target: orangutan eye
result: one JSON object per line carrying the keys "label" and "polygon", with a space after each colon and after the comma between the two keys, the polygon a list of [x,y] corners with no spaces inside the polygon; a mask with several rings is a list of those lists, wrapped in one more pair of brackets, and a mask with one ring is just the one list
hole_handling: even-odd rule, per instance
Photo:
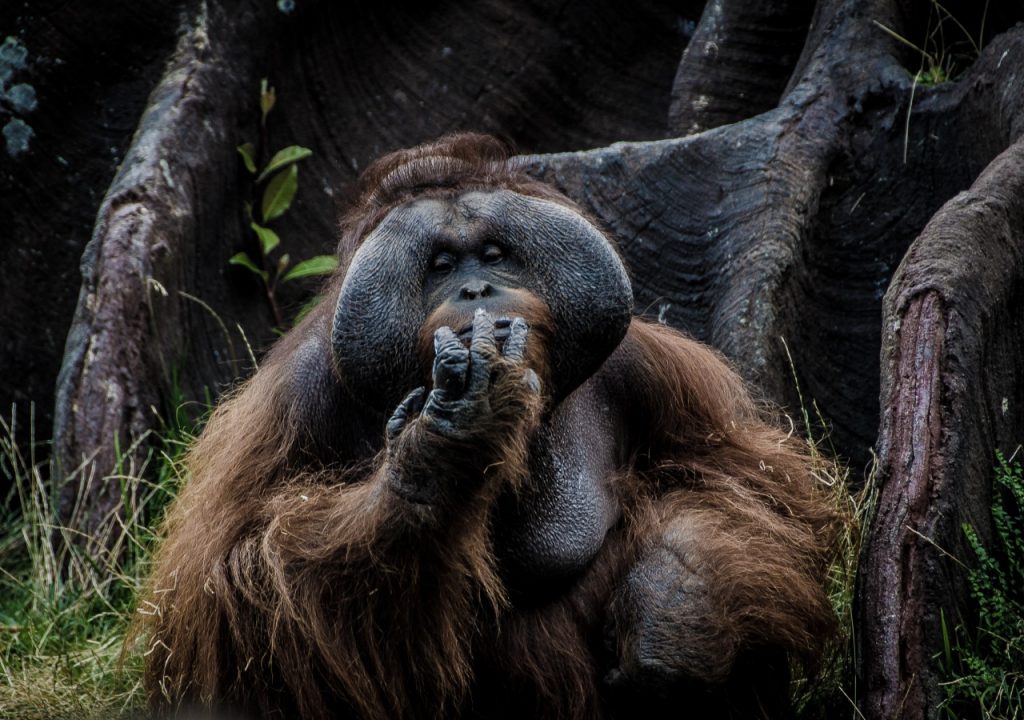
{"label": "orangutan eye", "polygon": [[431,270],[436,273],[445,274],[449,273],[455,268],[456,260],[452,254],[447,252],[440,252],[435,256],[431,262]]}
{"label": "orangutan eye", "polygon": [[502,261],[504,257],[504,253],[501,247],[495,244],[486,244],[483,249],[481,255],[483,262],[490,264],[495,264]]}

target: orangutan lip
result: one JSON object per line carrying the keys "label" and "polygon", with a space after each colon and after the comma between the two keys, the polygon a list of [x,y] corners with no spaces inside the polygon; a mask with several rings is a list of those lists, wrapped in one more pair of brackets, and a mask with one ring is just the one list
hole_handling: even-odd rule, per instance
{"label": "orangutan lip", "polygon": [[[509,336],[511,322],[511,318],[502,316],[494,319],[495,330],[495,340],[499,343],[503,343]],[[472,321],[461,328],[456,333],[461,341],[468,345],[472,339],[473,329]]]}

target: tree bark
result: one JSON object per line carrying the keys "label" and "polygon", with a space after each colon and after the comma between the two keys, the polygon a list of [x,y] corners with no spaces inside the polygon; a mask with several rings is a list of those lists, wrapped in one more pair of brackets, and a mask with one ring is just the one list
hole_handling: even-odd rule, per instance
{"label": "tree bark", "polygon": [[984,170],[971,188],[948,201],[930,221],[908,251],[886,294],[883,333],[883,412],[879,446],[881,494],[872,536],[863,560],[860,589],[862,606],[871,613],[861,624],[868,687],[877,688],[867,707],[873,717],[892,717],[912,709],[934,707],[942,698],[932,658],[941,637],[940,609],[952,624],[969,616],[963,574],[952,558],[972,558],[960,526],[967,522],[990,540],[991,473],[994,448],[1012,452],[1024,436],[1024,292],[1024,141],[1019,139]]}
{"label": "tree bark", "polygon": [[[157,81],[177,35],[181,2],[158,0],[111,0],[97,4],[44,1],[0,3],[0,62],[0,260],[0,414],[9,421],[14,406],[17,442],[24,449],[33,436],[30,419],[35,418],[35,437],[48,439],[54,403],[55,383],[80,284],[79,262],[104,194],[128,146],[150,90]],[[24,145],[8,143],[5,132],[19,126],[27,136]],[[7,495],[6,479],[0,475],[0,499]]]}
{"label": "tree bark", "polygon": [[[797,413],[796,379],[830,424],[836,449],[859,470],[878,452],[881,501],[866,542],[857,605],[864,712],[868,717],[937,717],[939,618],[970,615],[961,569],[942,554],[965,557],[961,521],[990,536],[988,505],[995,448],[1010,450],[1024,438],[1024,373],[1017,360],[1024,345],[1024,157],[1024,90],[1015,79],[1024,63],[1024,8],[944,3],[983,48],[959,62],[957,81],[924,86],[913,79],[924,58],[894,36],[926,45],[934,4],[907,0],[711,1],[703,8],[646,1],[627,9],[614,2],[469,3],[342,8],[340,4],[301,2],[293,15],[280,14],[271,4],[241,1],[199,6],[181,33],[177,52],[152,96],[125,161],[104,200],[83,266],[84,282],[60,377],[55,435],[65,469],[90,458],[97,489],[84,498],[83,527],[90,530],[116,507],[113,436],[122,448],[151,428],[175,377],[188,397],[221,390],[246,367],[242,334],[261,348],[273,337],[261,288],[226,259],[253,244],[242,209],[250,181],[235,154],[235,146],[258,135],[257,79],[268,74],[279,98],[268,125],[271,149],[297,142],[317,153],[302,166],[299,197],[279,231],[293,258],[323,252],[334,244],[335,201],[365,164],[383,152],[457,129],[488,130],[518,142],[530,169],[583,204],[617,238],[633,277],[637,308],[719,347],[770,398]],[[83,499],[72,487],[65,496],[66,508]]]}

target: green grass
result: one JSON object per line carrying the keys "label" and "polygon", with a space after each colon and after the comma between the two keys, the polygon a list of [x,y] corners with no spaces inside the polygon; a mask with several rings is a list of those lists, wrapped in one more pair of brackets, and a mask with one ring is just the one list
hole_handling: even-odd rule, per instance
{"label": "green grass", "polygon": [[[137,653],[122,659],[122,647],[155,538],[152,531],[180,480],[180,458],[190,438],[175,412],[175,421],[165,428],[154,449],[137,464],[132,458],[148,438],[143,438],[121,455],[115,480],[121,489],[119,513],[111,517],[95,538],[80,538],[61,526],[56,513],[57,499],[50,487],[49,447],[31,440],[27,449],[17,447],[13,419],[0,418],[0,472],[13,489],[0,519],[0,718],[115,718],[141,706],[140,659]],[[68,482],[90,483],[86,465],[68,477]]]}
{"label": "green grass", "polygon": [[993,720],[1021,720],[1024,716],[1024,470],[1019,462],[1008,461],[998,451],[991,513],[994,538],[990,546],[986,547],[973,527],[965,522],[963,530],[974,555],[973,562],[967,563],[970,594],[977,611],[976,628],[961,623],[950,634],[947,618],[943,613],[943,651],[940,661],[949,678],[943,685],[946,695],[944,709],[948,717],[980,717]]}
{"label": "green grass", "polygon": [[978,28],[968,28],[938,0],[931,0],[924,35],[919,45],[876,20],[872,21],[875,26],[897,41],[914,51],[919,57],[919,67],[914,76],[914,85],[932,86],[958,79],[980,54],[984,43],[985,25],[989,0],[984,0]]}

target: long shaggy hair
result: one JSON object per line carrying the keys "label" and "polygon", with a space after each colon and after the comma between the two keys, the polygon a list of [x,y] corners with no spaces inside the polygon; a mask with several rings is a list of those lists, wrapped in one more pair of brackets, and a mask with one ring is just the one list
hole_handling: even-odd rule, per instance
{"label": "long shaggy hair", "polygon": [[[509,600],[494,558],[489,521],[497,494],[527,480],[530,436],[542,430],[546,398],[523,394],[520,370],[503,374],[504,412],[478,428],[481,453],[439,452],[426,471],[445,477],[465,473],[467,463],[481,463],[482,488],[444,510],[411,505],[386,492],[380,476],[386,460],[381,426],[360,422],[360,407],[341,404],[351,456],[321,460],[304,450],[303,427],[310,420],[295,378],[295,356],[313,346],[329,366],[331,311],[351,252],[390,209],[415,197],[506,187],[580,210],[553,189],[521,174],[495,140],[481,136],[457,136],[387,156],[366,170],[354,208],[343,220],[340,254],[344,262],[320,306],[272,350],[255,375],[219,404],[187,458],[189,480],[169,513],[137,630],[147,641],[145,684],[155,712],[200,706],[237,710],[260,717],[379,718],[474,715],[600,717],[605,714],[601,685],[609,661],[603,631],[616,588],[629,568],[666,537],[693,537],[687,562],[703,578],[713,605],[699,617],[678,616],[695,654],[708,659],[706,681],[721,682],[744,647],[777,647],[813,669],[835,622],[823,589],[837,518],[813,477],[806,446],[765,420],[738,377],[714,351],[665,327],[634,318],[625,340],[597,374],[629,395],[625,463],[612,482],[622,513],[595,561],[561,597],[539,606],[518,607]],[[495,453],[484,440],[499,432],[510,440]]]}

